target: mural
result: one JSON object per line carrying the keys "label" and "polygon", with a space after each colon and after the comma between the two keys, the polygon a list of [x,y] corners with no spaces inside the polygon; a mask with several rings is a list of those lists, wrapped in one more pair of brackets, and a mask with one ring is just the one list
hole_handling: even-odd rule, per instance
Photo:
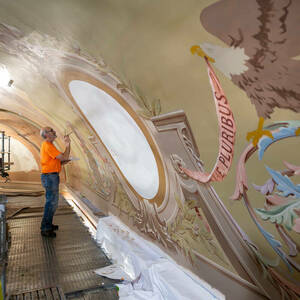
{"label": "mural", "polygon": [[124,78],[124,83],[122,84],[118,84],[117,87],[122,93],[126,93],[127,92],[132,93],[137,103],[140,107],[140,109],[136,112],[143,118],[150,119],[150,118],[155,116],[160,115],[162,109],[161,108],[161,103],[160,99],[148,99],[140,89],[131,82],[126,83],[126,78]]}
{"label": "mural", "polygon": [[[278,122],[263,129],[264,119],[270,117],[275,108],[284,108],[300,113],[300,87],[299,82],[300,66],[299,61],[294,59],[300,53],[300,39],[296,29],[299,25],[300,1],[245,1],[243,5],[237,5],[236,1],[224,0],[210,5],[201,12],[200,21],[206,30],[227,44],[229,48],[205,44],[191,48],[201,56],[211,57],[216,61],[215,66],[236,85],[245,91],[251,102],[255,106],[259,120],[258,129],[247,134],[247,140],[252,142],[241,155],[237,169],[235,193],[232,198],[237,200],[243,198],[247,210],[256,226],[277,255],[277,259],[273,262],[267,259],[252,242],[248,242],[249,248],[255,253],[257,260],[275,288],[280,288],[282,297],[289,299],[296,299],[300,296],[299,281],[300,263],[299,248],[299,219],[300,213],[298,185],[294,184],[289,177],[297,175],[300,167],[285,163],[288,169],[284,171],[278,171],[266,166],[271,178],[262,186],[253,185],[256,190],[265,196],[264,207],[255,208],[247,193],[248,188],[245,164],[256,150],[261,161],[267,148],[277,141],[299,135],[300,131],[300,121]],[[265,229],[265,222],[271,222],[275,227],[278,233],[276,237]],[[291,274],[286,274],[286,268],[278,263],[280,258]]]}
{"label": "mural", "polygon": [[113,199],[112,204],[119,212],[119,216],[122,217],[123,213],[127,218],[133,218],[133,223],[138,211],[136,209],[133,205],[128,196],[122,185],[119,181],[116,175],[114,173],[114,179],[116,184],[115,195]]}
{"label": "mural", "polygon": [[[162,248],[178,262],[191,270],[232,299],[241,299],[241,294],[246,293],[245,299],[278,298],[281,292],[287,298],[297,297],[299,277],[299,187],[295,184],[299,170],[294,160],[298,153],[294,149],[292,157],[287,156],[287,170],[281,171],[276,156],[268,165],[269,179],[265,185],[262,172],[256,171],[263,162],[255,160],[255,151],[264,159],[264,153],[282,142],[287,144],[299,134],[299,123],[290,121],[283,122],[264,128],[264,119],[276,115],[277,109],[299,112],[299,60],[293,58],[299,54],[299,35],[296,30],[299,13],[298,1],[245,1],[239,6],[228,0],[182,1],[174,0],[174,10],[170,12],[170,6],[160,1],[142,1],[138,7],[132,0],[120,5],[120,1],[111,0],[109,9],[104,1],[90,1],[83,11],[78,1],[60,3],[55,0],[43,4],[30,0],[24,14],[21,4],[12,8],[9,2],[0,12],[0,60],[5,61],[9,70],[14,76],[14,87],[0,89],[0,104],[3,109],[12,109],[18,117],[25,116],[40,126],[48,124],[56,129],[59,134],[72,131],[73,154],[81,159],[66,168],[66,183],[103,211],[115,214],[133,229]],[[161,191],[140,195],[133,190],[112,158],[115,153],[110,153],[101,140],[103,132],[98,133],[91,122],[92,117],[78,108],[69,90],[71,80],[81,80],[108,92],[127,109],[134,121],[141,127],[158,162]],[[244,144],[244,132],[250,130],[255,113],[251,113],[252,106],[260,119],[258,132],[247,135],[252,142],[242,154],[238,166],[236,199],[243,199],[244,205],[237,201],[233,204],[225,196],[233,191],[235,171],[233,167]],[[190,55],[187,48],[196,40],[210,42],[191,48],[193,52],[206,58],[197,65],[195,57]],[[47,12],[53,3],[60,6],[64,16],[50,19]],[[247,183],[249,168],[255,172],[255,197]],[[100,120],[100,110],[91,103],[90,112],[96,120]],[[29,18],[31,6],[37,7],[37,12]],[[209,161],[215,161],[217,151],[217,162],[212,168]],[[82,14],[90,22],[80,22]],[[213,171],[205,172],[203,160],[207,164],[206,168]],[[211,87],[207,80],[206,63]],[[201,11],[200,25],[197,18]],[[120,14],[129,17],[119,19]],[[213,190],[211,183],[217,181]],[[122,137],[126,142],[126,131]],[[154,17],[158,24],[153,25]]]}
{"label": "mural", "polygon": [[[201,187],[194,183],[182,173],[182,167],[196,167],[198,171],[203,172],[202,163],[190,128],[184,114],[176,113],[165,116],[155,116],[161,110],[160,101],[154,101],[151,105],[146,100],[136,99],[134,94],[103,62],[96,64],[95,59],[91,59],[87,56],[77,55],[78,51],[73,50],[71,55],[63,50],[58,51],[47,43],[45,48],[39,41],[43,40],[41,34],[34,34],[34,43],[38,46],[33,46],[31,40],[21,35],[13,40],[16,30],[6,26],[3,31],[5,38],[5,48],[8,52],[17,54],[22,60],[27,58],[38,72],[50,82],[57,89],[66,105],[72,108],[71,112],[76,116],[73,122],[67,121],[64,126],[66,131],[73,132],[71,137],[75,145],[79,145],[80,151],[74,146],[73,150],[81,156],[86,166],[80,166],[82,173],[78,178],[79,173],[76,166],[67,166],[67,184],[69,184],[92,202],[103,207],[102,199],[111,200],[106,209],[119,215],[122,220],[129,224],[167,250],[171,255],[189,265],[194,271],[207,280],[216,280],[202,272],[202,268],[208,264],[211,272],[216,272],[216,278],[221,277],[224,281],[233,282],[229,274],[238,274],[249,281],[249,275],[243,271],[246,261],[242,261],[236,256],[232,240],[222,238],[220,220],[225,219],[222,215],[217,222],[217,217],[211,213],[212,208],[207,208],[220,202],[207,187]],[[95,136],[89,134],[97,128],[91,127],[90,118],[81,112],[76,106],[70,90],[69,84],[73,79],[84,80],[102,88],[106,85],[114,91],[109,93],[114,96],[127,109],[146,135],[152,150],[158,163],[160,184],[163,188],[163,192],[152,201],[134,193],[118,167],[114,164],[113,160],[105,160],[102,153],[109,153],[104,144]],[[54,70],[49,69],[49,61],[60,66]],[[213,86],[218,92],[222,91],[216,79]],[[98,111],[91,103],[91,113]],[[97,194],[101,198],[95,199],[90,192]],[[54,47],[58,42],[54,39],[50,39]],[[135,116],[135,112],[141,116],[142,121]],[[49,59],[43,64],[45,55]],[[98,133],[101,140],[103,134]],[[60,118],[55,118],[58,123]],[[124,152],[125,158],[128,153]],[[83,135],[81,131],[88,134]],[[85,186],[89,188],[88,192]],[[94,79],[88,73],[92,75]]]}
{"label": "mural", "polygon": [[[252,243],[249,243],[249,247],[255,254],[259,263],[276,289],[280,286],[281,294],[296,300],[300,294],[299,286],[296,280],[297,276],[294,275],[295,279],[287,278],[281,274],[284,269],[279,266],[279,258],[283,261],[291,275],[293,269],[300,273],[299,254],[299,236],[291,236],[292,231],[299,235],[300,206],[299,197],[299,185],[296,185],[288,178],[299,174],[299,167],[285,162],[288,169],[284,171],[276,171],[267,166],[266,167],[270,175],[270,179],[265,184],[261,186],[253,184],[255,189],[265,196],[264,208],[254,208],[247,194],[248,187],[245,166],[248,159],[257,151],[259,159],[261,160],[267,148],[277,141],[288,138],[295,137],[300,124],[300,121],[288,121],[275,124],[268,127],[272,134],[272,138],[268,137],[262,137],[259,142],[258,146],[249,145],[240,157],[237,173],[237,180],[235,192],[232,198],[236,200],[243,198],[246,207],[249,214],[261,233],[278,256],[276,260],[271,261],[259,252],[259,248]],[[281,241],[265,229],[262,221],[268,221],[274,224]]]}
{"label": "mural", "polygon": [[112,175],[107,165],[107,161],[103,158],[99,152],[96,147],[91,148],[90,142],[83,138],[78,129],[77,129],[70,123],[68,123],[68,127],[71,131],[76,137],[79,143],[81,148],[85,154],[85,162],[87,166],[91,176],[85,177],[87,176],[83,176],[79,179],[82,181],[91,189],[105,199],[109,199],[108,198],[112,192]]}
{"label": "mural", "polygon": [[[230,77],[234,84],[244,90],[255,108],[260,119],[258,129],[248,134],[247,139],[252,139],[254,146],[258,143],[260,137],[264,135],[270,136],[270,132],[263,130],[263,119],[269,118],[275,107],[289,109],[300,113],[300,93],[299,82],[300,62],[292,58],[299,55],[300,49],[299,36],[296,29],[299,25],[299,16],[300,4],[298,0],[260,1],[253,0],[245,2],[244,5],[236,5],[235,0],[225,0],[217,2],[203,10],[200,17],[201,23],[206,30],[226,43],[230,48],[215,47],[207,44],[203,45],[204,51],[216,60],[221,59],[216,65],[224,74]],[[234,15],[234,22],[231,21]],[[299,129],[296,134],[300,133]]]}
{"label": "mural", "polygon": [[173,241],[184,251],[186,256],[194,263],[196,259],[195,253],[209,253],[208,257],[213,260],[219,262],[217,263],[227,268],[230,268],[230,264],[223,251],[217,241],[205,217],[201,208],[197,206],[196,200],[186,198],[184,204],[182,204],[180,198],[175,194],[175,199],[179,207],[179,211],[174,221],[167,225],[168,232],[172,241]]}

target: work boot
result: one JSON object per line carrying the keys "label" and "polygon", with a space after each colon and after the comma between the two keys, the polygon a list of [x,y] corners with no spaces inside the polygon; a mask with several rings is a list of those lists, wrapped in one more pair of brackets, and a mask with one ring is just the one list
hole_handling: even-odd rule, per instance
{"label": "work boot", "polygon": [[45,237],[49,237],[53,238],[56,237],[56,233],[55,232],[51,230],[46,230],[48,231],[41,231],[41,235]]}
{"label": "work boot", "polygon": [[60,226],[52,224],[52,231],[56,231],[60,228],[58,227]]}

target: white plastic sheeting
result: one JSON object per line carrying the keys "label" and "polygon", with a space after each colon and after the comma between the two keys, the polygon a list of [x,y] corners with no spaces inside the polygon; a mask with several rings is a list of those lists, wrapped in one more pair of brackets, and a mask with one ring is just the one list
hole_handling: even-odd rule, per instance
{"label": "white plastic sheeting", "polygon": [[119,295],[121,300],[196,300],[225,299],[225,296],[194,275],[177,264],[167,255],[163,251],[153,244],[143,239],[132,231],[117,218],[112,216],[99,219],[96,238],[108,256],[113,261],[113,265],[95,271],[97,274],[111,278],[118,279],[124,278],[123,284],[119,284]]}

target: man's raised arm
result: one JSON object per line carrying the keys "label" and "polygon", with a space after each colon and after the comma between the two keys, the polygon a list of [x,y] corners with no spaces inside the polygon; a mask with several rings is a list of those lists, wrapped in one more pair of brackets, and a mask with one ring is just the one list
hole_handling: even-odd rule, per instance
{"label": "man's raised arm", "polygon": [[64,135],[64,140],[66,145],[66,149],[65,149],[64,153],[59,154],[56,158],[60,160],[62,164],[64,164],[70,161],[69,159],[70,151],[70,139],[68,135],[66,135],[65,137]]}

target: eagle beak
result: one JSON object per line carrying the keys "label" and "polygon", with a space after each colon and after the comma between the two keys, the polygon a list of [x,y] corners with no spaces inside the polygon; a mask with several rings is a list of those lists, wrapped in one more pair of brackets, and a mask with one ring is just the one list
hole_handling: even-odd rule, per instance
{"label": "eagle beak", "polygon": [[215,61],[215,60],[207,55],[202,49],[200,46],[196,45],[195,45],[191,47],[190,50],[192,54],[196,54],[202,57],[204,57],[208,59],[208,61],[212,62],[213,64]]}

